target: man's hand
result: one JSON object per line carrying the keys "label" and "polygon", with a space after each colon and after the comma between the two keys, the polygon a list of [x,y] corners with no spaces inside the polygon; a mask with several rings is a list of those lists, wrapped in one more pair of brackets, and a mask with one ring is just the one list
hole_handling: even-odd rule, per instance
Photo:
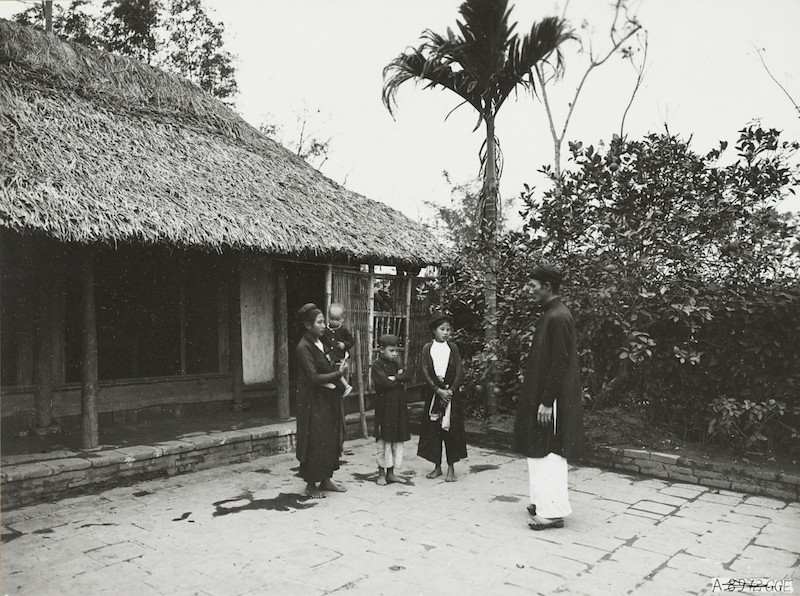
{"label": "man's hand", "polygon": [[391,381],[396,381],[396,376],[387,376],[387,379]]}
{"label": "man's hand", "polygon": [[538,423],[543,426],[547,425],[552,424],[553,416],[553,407],[547,407],[542,404],[540,404],[538,408],[537,417]]}
{"label": "man's hand", "polygon": [[338,369],[342,374],[346,373],[349,368],[349,366],[346,359],[340,363]]}
{"label": "man's hand", "polygon": [[339,350],[344,351],[345,349],[345,345],[343,342],[339,341],[336,345]]}

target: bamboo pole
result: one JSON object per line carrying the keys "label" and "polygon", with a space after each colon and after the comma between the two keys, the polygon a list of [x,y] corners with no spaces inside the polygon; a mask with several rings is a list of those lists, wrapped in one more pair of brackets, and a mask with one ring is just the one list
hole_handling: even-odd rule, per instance
{"label": "bamboo pole", "polygon": [[82,256],[83,325],[82,360],[81,409],[82,415],[82,448],[91,449],[98,447],[99,437],[97,407],[98,385],[98,365],[94,265],[94,255],[87,249]]}
{"label": "bamboo pole", "polygon": [[230,367],[232,375],[231,384],[234,411],[240,411],[244,410],[243,385],[243,378],[241,316],[241,305],[240,290],[241,278],[239,262],[237,258],[232,268],[232,277],[230,287],[231,295],[229,303],[230,315],[230,342],[229,349]]}
{"label": "bamboo pole", "polygon": [[324,314],[327,320],[328,313],[332,302],[332,293],[333,265],[329,264],[326,270],[325,285],[325,307]]}
{"label": "bamboo pole", "polygon": [[41,276],[38,294],[38,307],[36,331],[37,341],[36,375],[37,389],[35,396],[35,404],[37,423],[38,428],[45,429],[53,425],[53,370],[54,350],[55,346],[53,340],[53,300],[52,295],[53,287],[49,282],[53,273],[46,267]]}
{"label": "bamboo pole", "polygon": [[408,270],[406,275],[405,310],[405,314],[406,318],[405,323],[404,354],[404,368],[408,370],[409,364],[410,345],[411,331],[411,314],[412,290],[415,277]]}
{"label": "bamboo pole", "polygon": [[374,318],[375,314],[374,305],[375,278],[374,269],[374,265],[370,263],[369,268],[368,308],[367,335],[367,387],[371,389],[372,385],[370,372],[374,341]]}
{"label": "bamboo pole", "polygon": [[275,312],[276,346],[276,369],[277,403],[278,418],[285,419],[290,417],[289,365],[288,324],[287,287],[284,265],[280,262],[275,262],[276,288],[275,296],[276,304]]}
{"label": "bamboo pole", "polygon": [[363,370],[361,356],[361,349],[360,332],[356,331],[355,336],[356,374],[358,378],[359,407],[361,428],[363,438],[368,438],[369,436],[367,425],[365,409],[365,394],[364,389],[365,385],[363,377]]}

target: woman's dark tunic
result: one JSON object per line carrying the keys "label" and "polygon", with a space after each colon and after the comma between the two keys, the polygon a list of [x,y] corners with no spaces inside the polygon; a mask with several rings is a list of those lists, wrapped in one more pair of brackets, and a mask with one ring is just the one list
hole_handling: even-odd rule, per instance
{"label": "woman's dark tunic", "polygon": [[338,370],[334,370],[325,355],[305,334],[296,347],[296,357],[299,367],[297,394],[297,443],[296,456],[300,463],[300,475],[307,482],[317,482],[330,478],[335,470],[339,469],[339,460],[342,450],[344,427],[343,412],[340,395],[342,389],[329,389],[322,386],[338,379],[341,375]]}
{"label": "woman's dark tunic", "polygon": [[[406,373],[398,375],[398,364],[379,357],[373,363],[371,375],[376,394],[375,405],[375,439],[390,442],[403,442],[410,439],[408,411],[405,384],[407,377]],[[397,380],[389,380],[389,376],[395,376]]]}
{"label": "woman's dark tunic", "polygon": [[[464,376],[461,359],[457,346],[452,342],[448,341],[450,352],[447,370],[443,382],[439,381],[434,371],[433,361],[430,353],[432,342],[428,342],[422,349],[421,361],[424,378],[430,390],[430,395],[426,398],[425,409],[422,419],[418,451],[419,456],[436,464],[441,462],[441,443],[445,441],[449,463],[453,463],[467,457],[464,424],[464,415],[462,399],[460,391]],[[443,431],[439,421],[432,421],[428,414],[437,389],[448,387],[453,391],[450,426],[449,431]]]}
{"label": "woman's dark tunic", "polygon": [[[515,428],[515,450],[530,458],[542,458],[551,453],[559,454],[569,460],[580,456],[583,444],[582,397],[579,363],[572,315],[560,299],[556,298],[544,306],[544,311],[537,322],[523,384],[517,405],[517,414]],[[556,403],[555,433],[552,427],[539,425],[537,419],[539,404],[551,407]]]}

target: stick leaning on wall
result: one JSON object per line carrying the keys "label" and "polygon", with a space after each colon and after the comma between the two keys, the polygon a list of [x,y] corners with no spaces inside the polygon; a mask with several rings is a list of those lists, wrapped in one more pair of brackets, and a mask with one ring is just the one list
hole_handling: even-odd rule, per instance
{"label": "stick leaning on wall", "polygon": [[361,349],[360,332],[355,332],[355,350],[356,374],[358,378],[359,407],[361,428],[363,437],[368,439],[369,435],[367,425],[365,409],[365,395],[364,393],[365,381],[363,377],[363,369],[361,355]]}

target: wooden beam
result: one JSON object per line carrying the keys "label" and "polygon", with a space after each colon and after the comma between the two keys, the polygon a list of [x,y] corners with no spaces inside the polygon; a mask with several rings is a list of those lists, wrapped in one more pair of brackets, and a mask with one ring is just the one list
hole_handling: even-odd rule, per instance
{"label": "wooden beam", "polygon": [[38,286],[36,324],[35,328],[37,349],[36,358],[36,376],[37,390],[35,396],[36,419],[37,427],[43,429],[53,425],[53,370],[54,346],[52,329],[53,321],[52,287],[50,283],[52,272],[50,267],[44,266],[41,273]]}
{"label": "wooden beam", "polygon": [[406,273],[405,304],[405,327],[404,350],[404,368],[408,369],[409,365],[410,344],[411,332],[411,310],[413,287],[415,277],[411,272],[407,271]]}
{"label": "wooden beam", "polygon": [[367,334],[366,357],[367,355],[367,368],[366,375],[367,386],[371,391],[372,387],[371,370],[372,365],[374,338],[374,315],[375,311],[374,306],[375,280],[374,265],[370,263],[369,268],[368,307]]}
{"label": "wooden beam", "polygon": [[95,289],[95,255],[87,248],[81,255],[81,276],[83,315],[82,370],[81,398],[82,424],[82,449],[92,449],[98,446],[99,440],[98,417],[97,413],[98,379],[97,331],[96,320]]}
{"label": "wooden beam", "polygon": [[230,310],[230,365],[232,373],[231,385],[233,397],[233,409],[240,412],[243,408],[243,376],[242,353],[241,315],[240,292],[240,286],[241,280],[238,259],[234,263],[232,270],[232,276],[230,286],[231,293],[229,306]]}
{"label": "wooden beam", "polygon": [[183,260],[178,259],[178,267],[180,314],[180,374],[187,375],[187,353],[186,349],[187,333],[186,297],[185,282],[185,269]]}
{"label": "wooden beam", "polygon": [[218,372],[228,372],[230,369],[230,330],[229,283],[227,276],[223,276],[219,282],[217,290],[217,331],[218,343],[217,347],[218,365]]}
{"label": "wooden beam", "polygon": [[276,286],[275,297],[276,305],[274,310],[275,316],[275,329],[276,339],[275,346],[276,364],[275,368],[277,391],[277,414],[280,419],[290,418],[289,364],[287,287],[286,275],[283,263],[275,261],[275,269]]}

